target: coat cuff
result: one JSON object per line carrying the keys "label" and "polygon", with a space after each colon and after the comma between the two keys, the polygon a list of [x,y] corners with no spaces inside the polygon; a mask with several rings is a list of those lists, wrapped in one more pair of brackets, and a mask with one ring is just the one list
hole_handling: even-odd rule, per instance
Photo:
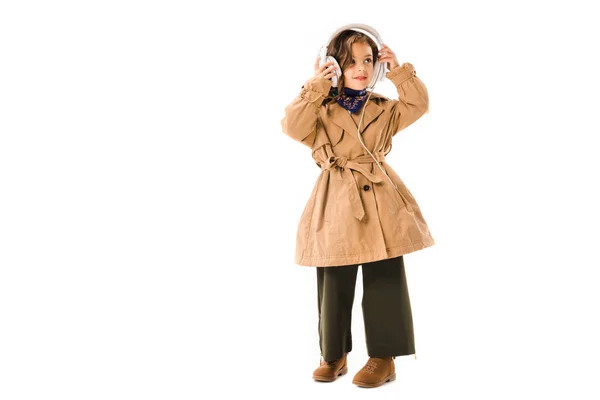
{"label": "coat cuff", "polygon": [[332,85],[332,81],[329,79],[318,77],[313,77],[308,79],[302,87],[301,96],[302,99],[310,103],[318,102],[319,103],[314,105],[320,105],[320,103],[329,93],[330,89]]}
{"label": "coat cuff", "polygon": [[386,77],[391,80],[397,86],[398,86],[407,80],[416,75],[416,72],[413,65],[407,62],[403,63],[403,64],[396,67],[392,70],[386,73]]}

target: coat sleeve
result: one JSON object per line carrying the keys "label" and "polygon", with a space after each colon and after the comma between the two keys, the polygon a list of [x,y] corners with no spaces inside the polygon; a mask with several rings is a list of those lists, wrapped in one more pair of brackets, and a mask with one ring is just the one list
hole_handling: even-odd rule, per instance
{"label": "coat sleeve", "polygon": [[413,65],[409,63],[405,63],[389,71],[386,75],[393,83],[397,90],[398,96],[398,100],[392,100],[391,104],[390,129],[392,132],[392,136],[410,125],[417,120],[429,110],[429,99],[427,89],[424,84],[417,76]]}
{"label": "coat sleeve", "polygon": [[323,101],[328,94],[332,84],[330,79],[318,77],[312,77],[303,85],[300,93],[285,109],[285,116],[281,121],[282,131],[293,139],[310,147],[313,145],[316,135],[319,109]]}

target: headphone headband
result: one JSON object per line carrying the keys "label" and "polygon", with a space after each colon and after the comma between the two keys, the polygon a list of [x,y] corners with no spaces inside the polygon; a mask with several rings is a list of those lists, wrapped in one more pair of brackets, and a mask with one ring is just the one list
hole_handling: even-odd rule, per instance
{"label": "headphone headband", "polygon": [[344,26],[343,26],[336,30],[330,37],[326,44],[328,47],[332,39],[339,33],[345,30],[359,30],[366,34],[370,35],[376,42],[381,48],[383,41],[378,32],[372,27],[368,25],[364,24],[349,24]]}

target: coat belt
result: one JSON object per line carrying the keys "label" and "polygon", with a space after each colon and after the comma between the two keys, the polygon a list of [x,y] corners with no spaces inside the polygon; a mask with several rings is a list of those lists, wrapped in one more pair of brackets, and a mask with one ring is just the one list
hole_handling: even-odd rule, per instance
{"label": "coat belt", "polygon": [[[374,183],[382,182],[382,178],[373,174],[368,171],[366,164],[376,162],[368,153],[352,159],[342,156],[332,156],[321,164],[321,170],[323,171],[335,168],[339,169],[342,177],[348,186],[349,199],[351,208],[355,217],[361,222],[365,214],[364,208],[360,196],[359,190],[350,170],[358,171],[369,180]],[[380,162],[385,162],[385,156],[382,152],[372,153],[376,160]]]}

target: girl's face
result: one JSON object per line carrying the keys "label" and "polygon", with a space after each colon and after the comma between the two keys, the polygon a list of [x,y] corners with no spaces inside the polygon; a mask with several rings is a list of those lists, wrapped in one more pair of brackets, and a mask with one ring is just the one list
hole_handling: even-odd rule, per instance
{"label": "girl's face", "polygon": [[374,61],[371,47],[366,43],[359,42],[352,44],[352,62],[343,73],[344,75],[344,86],[356,90],[363,90],[367,87],[371,80],[374,72]]}

